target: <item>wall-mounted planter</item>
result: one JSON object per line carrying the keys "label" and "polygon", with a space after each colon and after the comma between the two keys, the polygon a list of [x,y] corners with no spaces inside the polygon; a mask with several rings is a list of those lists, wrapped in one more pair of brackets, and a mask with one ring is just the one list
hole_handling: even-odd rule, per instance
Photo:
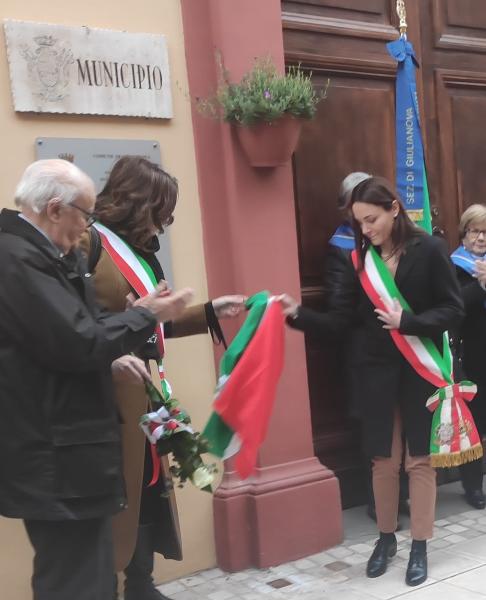
{"label": "wall-mounted planter", "polygon": [[274,167],[286,164],[290,160],[297,145],[302,127],[302,119],[298,119],[289,115],[285,115],[279,119],[268,123],[263,122],[250,126],[234,126],[239,142],[251,166],[256,167]]}

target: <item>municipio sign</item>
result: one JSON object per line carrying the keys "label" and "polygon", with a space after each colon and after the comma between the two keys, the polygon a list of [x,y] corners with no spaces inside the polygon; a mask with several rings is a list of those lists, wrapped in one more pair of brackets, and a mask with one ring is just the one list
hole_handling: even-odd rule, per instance
{"label": "municipio sign", "polygon": [[157,34],[131,33],[85,27],[75,27],[6,20],[4,26],[14,108],[20,112],[37,112],[112,115],[160,118],[172,118],[172,102],[166,36]]}

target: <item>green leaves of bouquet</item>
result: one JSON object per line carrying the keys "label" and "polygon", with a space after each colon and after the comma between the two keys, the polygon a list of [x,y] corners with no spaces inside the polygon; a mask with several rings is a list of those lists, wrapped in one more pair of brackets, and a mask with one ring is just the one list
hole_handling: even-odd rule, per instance
{"label": "green leaves of bouquet", "polygon": [[209,450],[206,442],[199,432],[195,432],[191,426],[191,420],[187,412],[180,407],[178,401],[172,397],[165,399],[159,390],[152,383],[146,380],[145,385],[152,411],[142,417],[140,425],[153,445],[155,444],[159,456],[171,454],[174,463],[170,468],[173,477],[179,481],[178,486],[182,487],[188,479],[198,488],[208,492],[212,491],[211,485],[214,480],[215,467],[204,463],[200,456]]}

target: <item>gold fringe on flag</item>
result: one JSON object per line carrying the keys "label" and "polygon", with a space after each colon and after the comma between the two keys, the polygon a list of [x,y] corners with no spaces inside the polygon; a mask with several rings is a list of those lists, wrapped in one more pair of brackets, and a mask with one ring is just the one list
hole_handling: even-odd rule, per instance
{"label": "gold fringe on flag", "polygon": [[430,456],[431,462],[431,466],[435,468],[445,468],[456,467],[481,458],[483,455],[483,448],[481,444],[476,444],[476,445],[467,450],[455,453],[441,454],[433,454]]}
{"label": "gold fringe on flag", "polygon": [[422,221],[424,217],[424,212],[423,208],[418,210],[406,210],[406,212],[410,219],[415,223]]}

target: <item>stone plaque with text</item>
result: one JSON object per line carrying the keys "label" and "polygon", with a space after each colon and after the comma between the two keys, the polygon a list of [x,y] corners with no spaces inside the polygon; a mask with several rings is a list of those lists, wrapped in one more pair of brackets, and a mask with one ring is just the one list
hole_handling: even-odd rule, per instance
{"label": "stone plaque with text", "polygon": [[157,34],[131,33],[85,27],[74,27],[18,21],[6,20],[4,26],[14,107],[16,111],[134,116],[139,117],[172,118],[172,102],[166,36]]}

